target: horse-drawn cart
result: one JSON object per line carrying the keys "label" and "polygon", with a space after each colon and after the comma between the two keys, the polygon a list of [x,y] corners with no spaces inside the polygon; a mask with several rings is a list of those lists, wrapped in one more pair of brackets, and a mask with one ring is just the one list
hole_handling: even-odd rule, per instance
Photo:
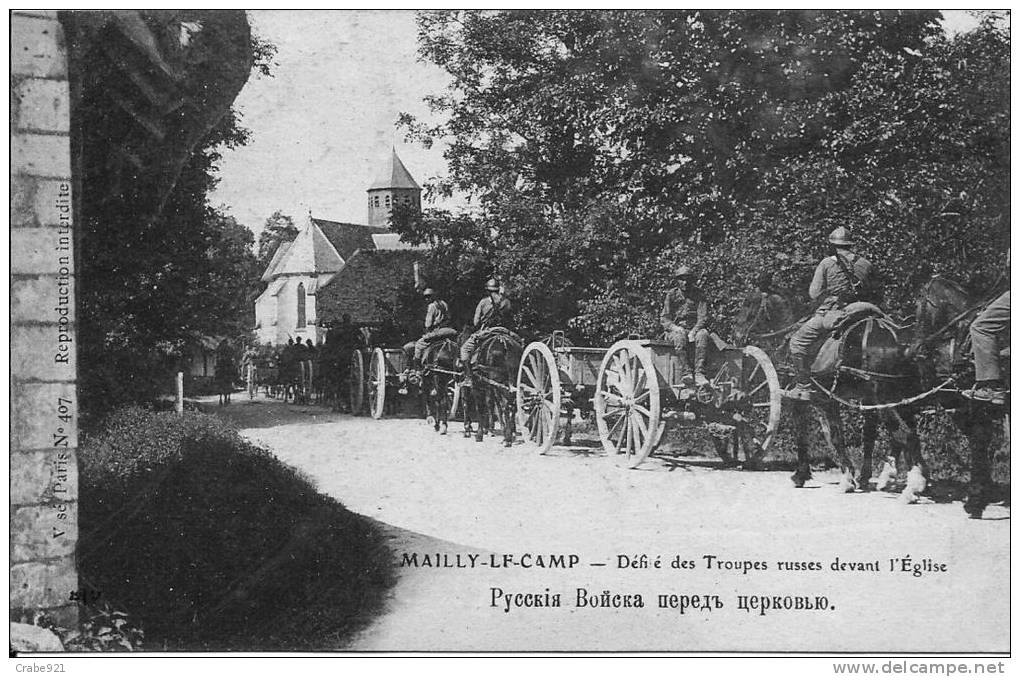
{"label": "horse-drawn cart", "polygon": [[[610,456],[622,455],[627,467],[636,467],[655,450],[669,424],[688,429],[698,427],[708,430],[717,441],[716,449],[725,460],[732,460],[739,446],[743,446],[748,461],[754,461],[768,451],[779,425],[782,405],[782,396],[776,371],[768,355],[757,347],[735,348],[714,337],[715,347],[709,351],[706,373],[710,383],[694,388],[683,387],[679,363],[671,342],[634,339],[619,341],[606,351],[600,366],[594,392],[594,408],[601,441]],[[730,440],[733,444],[733,457],[728,456]]]}
{"label": "horse-drawn cart", "polygon": [[377,347],[357,350],[352,353],[350,375],[350,398],[352,413],[359,415],[367,411],[375,419],[381,419],[386,413],[387,397],[392,402],[404,385],[399,380],[400,375],[408,370],[409,361],[405,352],[399,348],[388,348]]}
{"label": "horse-drawn cart", "polygon": [[[381,419],[387,412],[387,401],[392,405],[400,398],[412,397],[421,398],[421,372],[409,369],[410,359],[402,348],[388,348],[376,347],[356,350],[352,353],[349,380],[351,410],[354,415],[361,415],[367,411],[374,419]],[[455,419],[461,403],[461,382],[456,379],[449,379],[447,386],[451,417]]]}
{"label": "horse-drawn cart", "polygon": [[526,443],[536,447],[540,453],[546,453],[556,441],[561,425],[565,425],[564,444],[570,445],[572,419],[576,409],[584,418],[594,411],[592,402],[601,363],[607,349],[571,346],[564,340],[562,332],[554,332],[549,340],[532,342],[525,348],[518,373],[516,393],[516,406],[519,428]]}

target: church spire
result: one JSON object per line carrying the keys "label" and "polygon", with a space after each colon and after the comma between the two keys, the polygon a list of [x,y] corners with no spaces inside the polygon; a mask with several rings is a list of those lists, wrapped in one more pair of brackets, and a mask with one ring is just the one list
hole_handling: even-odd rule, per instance
{"label": "church spire", "polygon": [[387,189],[407,189],[422,190],[411,175],[397,154],[395,148],[391,146],[391,153],[387,161],[375,180],[368,189],[369,191]]}
{"label": "church spire", "polygon": [[367,190],[368,196],[368,220],[370,226],[388,227],[393,206],[400,204],[410,205],[419,210],[421,205],[420,198],[421,188],[404,165],[397,154],[395,148],[391,148],[391,152],[379,175]]}

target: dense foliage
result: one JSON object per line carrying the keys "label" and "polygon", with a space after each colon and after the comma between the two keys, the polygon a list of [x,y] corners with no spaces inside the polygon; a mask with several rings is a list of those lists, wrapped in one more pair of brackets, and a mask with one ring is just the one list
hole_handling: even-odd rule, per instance
{"label": "dense foliage", "polygon": [[268,266],[281,244],[285,242],[292,242],[300,232],[293,222],[293,218],[277,209],[266,221],[258,239],[257,257],[260,268],[264,271]]}
{"label": "dense foliage", "polygon": [[[138,122],[124,110],[112,85],[128,77],[99,48],[80,54],[77,69],[83,74],[74,113],[80,148],[80,264],[78,289],[79,309],[79,385],[83,421],[86,425],[114,407],[131,402],[144,402],[169,389],[187,346],[201,336],[238,337],[250,331],[259,274],[252,233],[228,214],[208,206],[206,197],[217,182],[216,171],[222,152],[245,144],[250,136],[235,110],[228,110],[193,149],[167,195],[142,190],[146,184],[137,177],[112,177],[106,163],[119,154],[118,141],[131,135],[137,140]],[[253,71],[265,75],[275,50],[272,45],[254,38],[250,46]]]}
{"label": "dense foliage", "polygon": [[146,649],[175,648],[203,649],[257,647],[264,649],[322,648],[355,626],[359,617],[375,605],[389,581],[389,557],[379,533],[368,522],[317,491],[308,480],[267,451],[244,440],[217,417],[190,413],[182,417],[131,408],[117,411],[80,449],[81,494],[79,507],[82,532],[78,547],[78,564],[82,586],[102,592],[102,600],[128,612],[144,627]]}
{"label": "dense foliage", "polygon": [[600,345],[631,330],[653,330],[656,307],[678,261],[694,266],[714,301],[721,329],[738,299],[762,269],[774,270],[779,284],[805,293],[805,279],[825,250],[826,234],[839,224],[850,228],[885,277],[888,307],[903,311],[924,279],[934,272],[948,273],[983,293],[999,276],[1009,241],[1009,37],[990,16],[976,30],[950,38],[941,30],[938,12],[922,11],[450,11],[421,13],[419,17],[420,56],[450,73],[451,88],[427,99],[439,125],[401,116],[409,136],[427,145],[443,140],[451,176],[427,188],[434,193],[466,192],[476,205],[470,214],[398,214],[394,224],[408,239],[436,244],[433,271],[451,288],[494,272],[504,280],[518,308],[520,328],[541,330],[568,325],[582,338]]}

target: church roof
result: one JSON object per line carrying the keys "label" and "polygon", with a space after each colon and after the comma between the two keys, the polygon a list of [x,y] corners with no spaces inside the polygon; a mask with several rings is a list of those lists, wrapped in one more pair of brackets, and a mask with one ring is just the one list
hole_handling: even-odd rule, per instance
{"label": "church roof", "polygon": [[304,226],[272,271],[272,275],[289,274],[314,274],[329,273],[338,271],[344,266],[344,260],[312,218]]}
{"label": "church roof", "polygon": [[371,237],[374,246],[373,248],[379,250],[406,250],[415,249],[424,250],[424,247],[418,246],[402,241],[399,233],[387,232],[386,233],[374,234]]}
{"label": "church roof", "polygon": [[422,252],[413,250],[381,250],[367,249],[357,251],[347,262],[346,266],[326,285],[319,289],[316,297],[318,305],[317,311],[319,320],[326,322],[339,320],[345,312],[357,323],[376,324],[386,319],[401,291],[414,287],[414,263],[422,258]]}
{"label": "church roof", "polygon": [[260,280],[267,282],[271,281],[275,273],[275,269],[285,254],[291,243],[289,242],[281,242],[278,246],[269,264],[263,274]]}
{"label": "church roof", "polygon": [[312,220],[339,254],[345,261],[349,258],[359,249],[374,249],[373,237],[380,234],[391,233],[388,228],[367,226],[358,224],[329,221],[323,219],[313,218]]}
{"label": "church roof", "polygon": [[421,190],[421,188],[410,174],[396,153],[395,149],[392,149],[391,156],[383,169],[376,179],[369,187],[368,191],[393,188],[400,189],[410,189]]}

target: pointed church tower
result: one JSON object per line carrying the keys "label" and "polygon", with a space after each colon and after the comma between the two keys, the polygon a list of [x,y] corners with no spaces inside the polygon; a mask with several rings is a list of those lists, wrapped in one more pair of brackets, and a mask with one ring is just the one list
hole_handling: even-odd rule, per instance
{"label": "pointed church tower", "polygon": [[388,161],[380,174],[368,189],[368,226],[388,227],[393,205],[409,204],[420,210],[421,206],[421,188],[410,174],[396,153],[394,148]]}

